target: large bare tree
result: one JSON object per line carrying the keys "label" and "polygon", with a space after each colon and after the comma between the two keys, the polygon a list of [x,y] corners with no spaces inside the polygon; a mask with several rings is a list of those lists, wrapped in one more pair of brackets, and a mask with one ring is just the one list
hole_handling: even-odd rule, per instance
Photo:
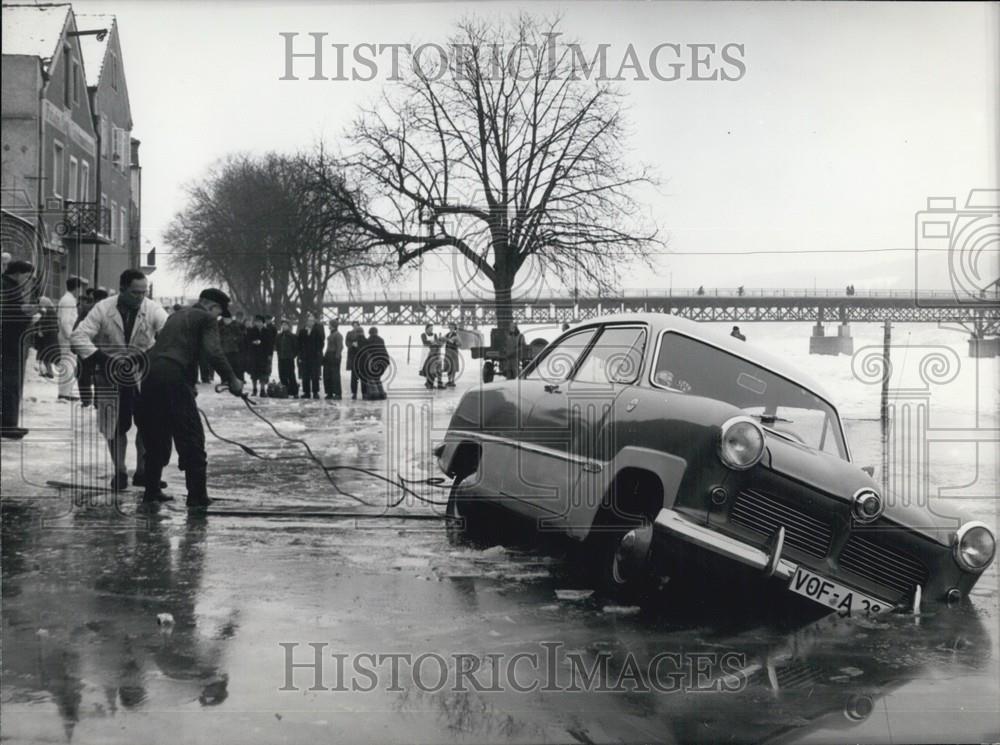
{"label": "large bare tree", "polygon": [[447,71],[434,65],[434,55],[415,59],[414,72],[384,93],[378,104],[363,111],[351,132],[344,173],[369,196],[368,201],[356,200],[348,190],[336,194],[372,243],[393,248],[400,268],[433,251],[454,251],[492,290],[499,326],[506,328],[511,322],[511,298],[542,270],[564,286],[612,287],[623,264],[639,258],[648,261],[652,247],[659,242],[655,227],[646,222],[635,191],[654,182],[645,167],[629,165],[624,144],[627,139],[622,96],[609,83],[583,77],[571,47],[553,44],[558,35],[558,21],[541,26],[529,15],[496,24],[473,20],[460,23],[449,47],[454,52]]}
{"label": "large bare tree", "polygon": [[342,203],[328,198],[327,190],[342,179],[335,164],[321,152],[314,155],[282,155],[270,153],[256,158],[244,155],[228,157],[201,180],[188,187],[188,203],[169,225],[164,238],[189,279],[225,284],[239,304],[254,311],[267,311],[277,316],[319,311],[335,280],[346,285],[378,269],[378,262],[369,254],[355,224],[344,214]]}

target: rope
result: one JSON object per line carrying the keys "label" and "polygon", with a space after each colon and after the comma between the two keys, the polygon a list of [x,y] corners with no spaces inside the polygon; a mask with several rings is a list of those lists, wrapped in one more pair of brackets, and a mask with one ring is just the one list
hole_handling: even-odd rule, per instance
{"label": "rope", "polygon": [[303,439],[290,437],[279,431],[274,424],[256,409],[256,404],[244,393],[241,398],[249,411],[267,425],[278,438],[305,448],[306,454],[283,456],[266,456],[259,453],[250,446],[233,439],[223,437],[214,430],[206,413],[199,406],[198,410],[210,433],[219,440],[238,447],[251,456],[265,461],[310,460],[321,470],[336,492],[345,496],[367,507],[380,508],[381,505],[373,504],[341,488],[332,476],[333,471],[350,471],[364,474],[384,482],[398,489],[401,493],[400,497],[386,506],[392,508],[398,506],[409,496],[421,502],[436,506],[446,506],[448,502],[430,499],[419,494],[407,485],[427,485],[439,488],[450,488],[445,478],[435,477],[420,480],[403,478],[392,479],[375,471],[361,467],[344,465],[327,466],[316,456],[307,442]]}

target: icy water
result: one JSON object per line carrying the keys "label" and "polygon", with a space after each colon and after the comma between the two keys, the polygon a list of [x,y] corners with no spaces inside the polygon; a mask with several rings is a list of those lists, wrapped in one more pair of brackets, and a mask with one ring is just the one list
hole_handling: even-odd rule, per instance
{"label": "icy water", "polygon": [[[103,480],[105,467],[90,412],[55,403],[55,387],[32,376],[24,419],[33,432],[21,445],[3,444],[3,622],[2,739],[11,742],[136,743],[399,742],[877,742],[996,741],[1000,738],[997,564],[980,580],[968,604],[870,620],[819,619],[783,597],[751,591],[731,600],[732,588],[707,589],[677,606],[645,611],[606,605],[582,588],[560,548],[513,539],[509,545],[481,548],[450,542],[440,522],[399,519],[398,515],[432,515],[442,509],[411,500],[388,510],[398,494],[362,472],[336,471],[338,491],[306,460],[263,462],[209,436],[210,486],[222,509],[275,510],[281,517],[215,517],[190,523],[180,511],[166,510],[156,519],[136,518],[133,492],[116,502],[99,493],[56,493],[46,480]],[[886,479],[894,498],[960,503],[978,518],[997,527],[998,361],[968,359],[965,334],[926,326],[895,326],[892,385],[896,421]],[[428,449],[445,427],[463,388],[474,384],[479,372],[468,359],[457,390],[425,392],[417,375],[419,329],[383,328],[394,359],[388,402],[262,401],[260,408],[282,433],[305,439],[327,466],[358,466],[418,479],[438,475]],[[856,357],[809,357],[807,325],[744,325],[745,334],[821,379],[843,412],[855,462],[883,466],[877,376],[863,360],[868,345],[881,355],[881,326],[854,326]],[[296,455],[299,446],[279,440],[237,400],[202,386],[199,401],[219,435],[243,441],[270,458]],[[374,690],[349,665],[364,654],[426,656],[419,687],[405,663],[394,687],[385,662]],[[608,665],[604,690],[579,690],[576,663]],[[382,519],[317,519],[308,513],[332,508],[386,514]],[[454,685],[458,667],[480,662],[476,685]],[[165,475],[174,494],[183,493],[181,475],[171,465]],[[322,672],[286,666],[313,662],[314,648],[322,655]],[[642,686],[654,664],[664,690]],[[422,486],[426,498],[444,499],[443,491]],[[446,683],[441,687],[436,656],[445,662]],[[347,655],[347,674],[336,667],[337,655]],[[552,336],[552,330],[529,328],[529,336]]]}

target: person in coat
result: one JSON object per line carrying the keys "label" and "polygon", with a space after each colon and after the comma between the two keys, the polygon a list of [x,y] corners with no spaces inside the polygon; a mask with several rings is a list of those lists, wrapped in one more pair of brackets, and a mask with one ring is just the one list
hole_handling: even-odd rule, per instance
{"label": "person in coat", "polygon": [[433,324],[427,324],[421,335],[421,341],[426,350],[426,355],[421,368],[421,374],[425,379],[425,387],[429,389],[436,387],[444,388],[440,355],[442,340],[440,336],[434,332]]}
{"label": "person in coat", "polygon": [[318,323],[314,314],[310,312],[305,316],[305,322],[298,332],[298,348],[303,398],[319,399],[319,384],[325,340],[325,336],[322,325]]}
{"label": "person in coat", "polygon": [[460,363],[459,348],[460,341],[456,322],[450,322],[448,331],[444,339],[445,354],[444,357],[444,369],[447,373],[448,378],[447,387],[456,387],[455,379],[458,372]]}
{"label": "person in coat", "polygon": [[0,290],[0,436],[9,439],[22,439],[29,431],[19,426],[19,422],[25,363],[27,355],[27,340],[38,309],[31,296],[31,281],[34,270],[33,265],[27,261],[11,259],[7,264],[0,279],[2,286]]}
{"label": "person in coat", "polygon": [[66,291],[58,302],[57,311],[59,330],[58,334],[60,351],[59,370],[59,383],[58,400],[63,401],[75,401],[80,399],[75,394],[75,384],[77,371],[76,364],[76,358],[71,349],[71,337],[78,318],[78,302],[87,282],[80,277],[72,276],[66,280]]}
{"label": "person in coat", "polygon": [[[126,269],[119,277],[119,294],[97,302],[73,332],[71,342],[74,352],[93,367],[99,430],[106,439],[115,471],[111,484],[112,490],[123,490],[129,485],[126,460],[127,436],[133,423],[138,421],[139,384],[146,365],[146,357],[169,317],[163,307],[147,297],[148,279],[140,270]],[[163,499],[159,477],[153,485],[146,482],[146,452],[141,430],[135,439],[136,465],[132,481],[133,485],[146,487]]]}
{"label": "person in coat", "polygon": [[184,472],[187,489],[187,504],[189,511],[203,512],[212,501],[207,495],[207,461],[204,432],[195,401],[199,359],[203,351],[211,361],[213,368],[228,385],[233,396],[243,396],[243,383],[235,374],[221,349],[218,318],[228,314],[229,297],[216,287],[202,291],[195,305],[176,311],[165,323],[148,355],[149,369],[142,385],[139,407],[139,427],[146,446],[146,488],[143,499],[147,503],[159,500],[158,481],[170,458],[172,445],[177,448],[179,468]]}
{"label": "person in coat", "polygon": [[249,368],[252,382],[252,395],[258,395],[258,383],[259,385],[259,395],[263,397],[267,395],[266,388],[270,375],[270,356],[267,352],[265,345],[264,320],[263,315],[256,315],[246,334],[246,342],[249,349],[250,364]]}
{"label": "person in coat", "polygon": [[62,357],[59,342],[59,326],[55,304],[47,297],[39,297],[39,308],[40,316],[35,327],[36,334],[35,339],[36,360],[39,373],[42,377],[51,379],[55,377],[52,367],[53,363],[58,363]]}
{"label": "person in coat", "polygon": [[298,355],[298,340],[296,334],[292,332],[291,323],[284,319],[281,323],[281,329],[276,338],[275,344],[278,360],[278,373],[280,382],[285,386],[286,390],[291,397],[297,398],[299,387],[295,369],[295,361]]}
{"label": "person in coat", "polygon": [[369,335],[357,353],[355,364],[358,370],[364,400],[384,400],[387,396],[381,379],[390,365],[390,360],[384,340],[379,335],[376,327],[370,327]]}
{"label": "person in coat", "polygon": [[266,359],[265,364],[268,381],[273,371],[275,346],[277,334],[273,316],[264,315],[265,322],[262,332],[263,352]]}
{"label": "person in coat", "polygon": [[[86,407],[92,405],[96,408],[97,404],[95,385],[95,366],[92,360],[88,361],[81,358],[79,364],[78,389],[82,405]],[[78,327],[95,305],[109,296],[108,292],[104,287],[94,288],[88,288],[80,304],[78,319],[74,328]]]}
{"label": "person in coat", "polygon": [[244,377],[244,371],[242,365],[242,353],[245,331],[243,325],[231,316],[220,318],[220,341],[224,354],[237,377],[242,381]]}
{"label": "person in coat", "polygon": [[340,373],[344,342],[343,335],[338,331],[338,321],[331,321],[330,326],[330,333],[327,338],[327,344],[323,360],[323,375],[325,398],[333,400],[341,400],[342,396],[341,377]]}
{"label": "person in coat", "polygon": [[252,380],[253,374],[253,363],[250,339],[249,338],[250,331],[253,327],[253,322],[251,318],[237,318],[237,322],[241,325],[242,330],[240,356],[241,354],[240,368],[245,376],[249,376]]}
{"label": "person in coat", "polygon": [[350,380],[351,398],[356,400],[357,396],[359,379],[357,365],[356,366],[357,355],[360,349],[365,342],[365,335],[360,323],[356,321],[352,323],[352,330],[347,333],[345,340],[345,344],[347,352],[346,365],[350,372]]}

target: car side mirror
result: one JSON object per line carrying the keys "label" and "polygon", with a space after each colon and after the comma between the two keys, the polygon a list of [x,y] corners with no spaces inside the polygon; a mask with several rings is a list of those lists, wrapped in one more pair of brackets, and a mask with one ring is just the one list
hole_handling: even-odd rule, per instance
{"label": "car side mirror", "polygon": [[861,468],[862,472],[863,471],[871,477],[875,476],[874,475],[875,467],[874,465],[866,465]]}

